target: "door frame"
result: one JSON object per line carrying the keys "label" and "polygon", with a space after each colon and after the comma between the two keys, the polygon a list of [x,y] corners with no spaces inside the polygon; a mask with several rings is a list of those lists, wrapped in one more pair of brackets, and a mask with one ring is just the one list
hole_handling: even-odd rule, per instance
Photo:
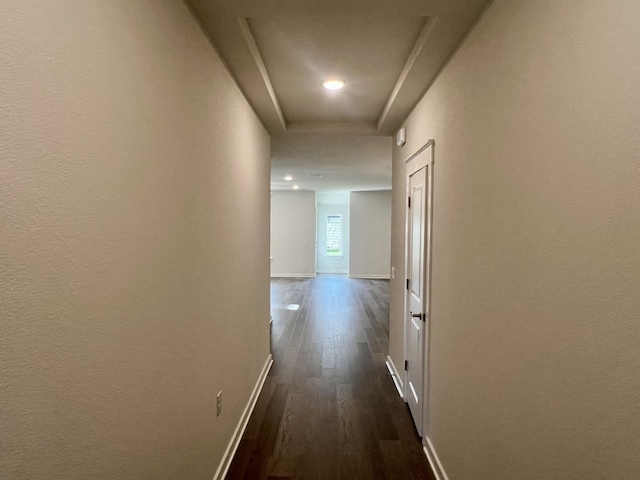
{"label": "door frame", "polygon": [[[411,213],[408,207],[408,198],[410,194],[410,177],[421,169],[429,166],[427,173],[427,193],[425,213],[428,217],[425,226],[424,264],[425,281],[423,286],[424,290],[425,308],[426,321],[424,322],[422,376],[422,408],[419,433],[422,438],[427,438],[429,415],[429,353],[431,318],[431,285],[433,204],[433,173],[435,140],[431,139],[405,160],[405,240],[404,244],[405,262],[405,279],[408,279],[410,269],[409,226]],[[410,318],[409,312],[410,306],[409,290],[405,286],[404,293],[403,325],[404,329],[403,335],[404,361],[408,361]],[[408,385],[408,371],[404,370],[404,385]],[[404,401],[408,403],[408,388],[404,388]]]}

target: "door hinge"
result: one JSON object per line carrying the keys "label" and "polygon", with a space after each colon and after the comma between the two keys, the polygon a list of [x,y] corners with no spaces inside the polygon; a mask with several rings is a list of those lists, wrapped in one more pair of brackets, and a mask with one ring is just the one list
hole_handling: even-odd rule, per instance
{"label": "door hinge", "polygon": [[408,208],[411,208],[411,197],[408,197]]}
{"label": "door hinge", "polygon": [[407,279],[406,282],[406,289],[409,290],[409,279]]}
{"label": "door hinge", "polygon": [[405,360],[404,363],[404,370],[407,371],[408,369],[408,360]]}

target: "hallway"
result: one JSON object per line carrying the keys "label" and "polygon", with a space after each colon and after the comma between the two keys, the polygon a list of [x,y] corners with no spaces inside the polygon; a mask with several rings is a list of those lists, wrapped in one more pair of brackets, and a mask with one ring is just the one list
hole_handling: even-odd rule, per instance
{"label": "hallway", "polygon": [[318,479],[432,479],[429,467],[405,404],[399,396],[384,365],[388,344],[389,282],[382,280],[357,280],[335,275],[320,275],[314,279],[272,279],[271,288],[273,323],[272,335],[273,365],[226,479],[257,479],[280,478]]}
{"label": "hallway", "polygon": [[[640,0],[407,0],[249,2],[236,0],[4,0],[0,24],[0,480],[173,480],[378,478],[476,480],[635,480],[640,474]],[[402,371],[407,357],[409,372],[417,362],[427,373],[428,410],[421,415],[422,444],[384,363]],[[418,246],[428,251],[418,264],[428,280],[427,309],[406,308],[407,284],[418,270],[407,260]],[[411,312],[424,314],[425,341],[406,341]],[[411,189],[413,166],[430,160],[430,176],[422,189]],[[316,275],[318,253],[333,257],[324,272],[376,280]],[[431,216],[424,237],[407,228],[427,213]],[[318,233],[334,227],[334,245],[318,245]],[[285,229],[270,228],[279,218],[291,220]],[[429,364],[417,361],[424,345]]]}

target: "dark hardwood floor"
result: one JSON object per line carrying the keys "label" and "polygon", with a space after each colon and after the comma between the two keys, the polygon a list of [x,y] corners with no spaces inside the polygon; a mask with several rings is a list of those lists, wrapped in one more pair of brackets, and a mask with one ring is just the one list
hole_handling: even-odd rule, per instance
{"label": "dark hardwood floor", "polygon": [[[274,363],[226,478],[231,479],[434,479],[432,475],[406,405],[399,396],[385,366],[388,341],[389,282],[384,280],[357,280],[335,275],[320,275],[315,279],[272,279],[272,346]],[[286,309],[291,304],[301,305],[298,310]]]}

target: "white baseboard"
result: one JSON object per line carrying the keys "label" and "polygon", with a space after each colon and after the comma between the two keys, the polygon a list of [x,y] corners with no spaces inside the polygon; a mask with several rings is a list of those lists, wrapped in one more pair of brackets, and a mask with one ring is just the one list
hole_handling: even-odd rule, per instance
{"label": "white baseboard", "polygon": [[390,373],[392,378],[400,397],[404,399],[403,386],[403,380],[396,368],[391,357],[387,355],[386,360],[386,366]]}
{"label": "white baseboard", "polygon": [[358,279],[390,279],[390,277],[388,274],[384,275],[377,275],[357,274],[349,274],[349,278]]}
{"label": "white baseboard", "polygon": [[423,440],[423,449],[424,451],[436,480],[449,480],[439,459],[431,442],[429,438],[425,436]]}
{"label": "white baseboard", "polygon": [[273,363],[273,359],[270,353],[243,413],[225,452],[218,468],[213,478],[215,480],[223,480],[226,476],[241,439],[246,429],[250,417],[255,407],[258,398],[261,392],[269,371]]}
{"label": "white baseboard", "polygon": [[270,278],[314,278],[317,276],[314,274],[298,274],[276,273],[272,273]]}
{"label": "white baseboard", "polygon": [[348,270],[342,269],[319,269],[315,272],[318,274],[348,274]]}

